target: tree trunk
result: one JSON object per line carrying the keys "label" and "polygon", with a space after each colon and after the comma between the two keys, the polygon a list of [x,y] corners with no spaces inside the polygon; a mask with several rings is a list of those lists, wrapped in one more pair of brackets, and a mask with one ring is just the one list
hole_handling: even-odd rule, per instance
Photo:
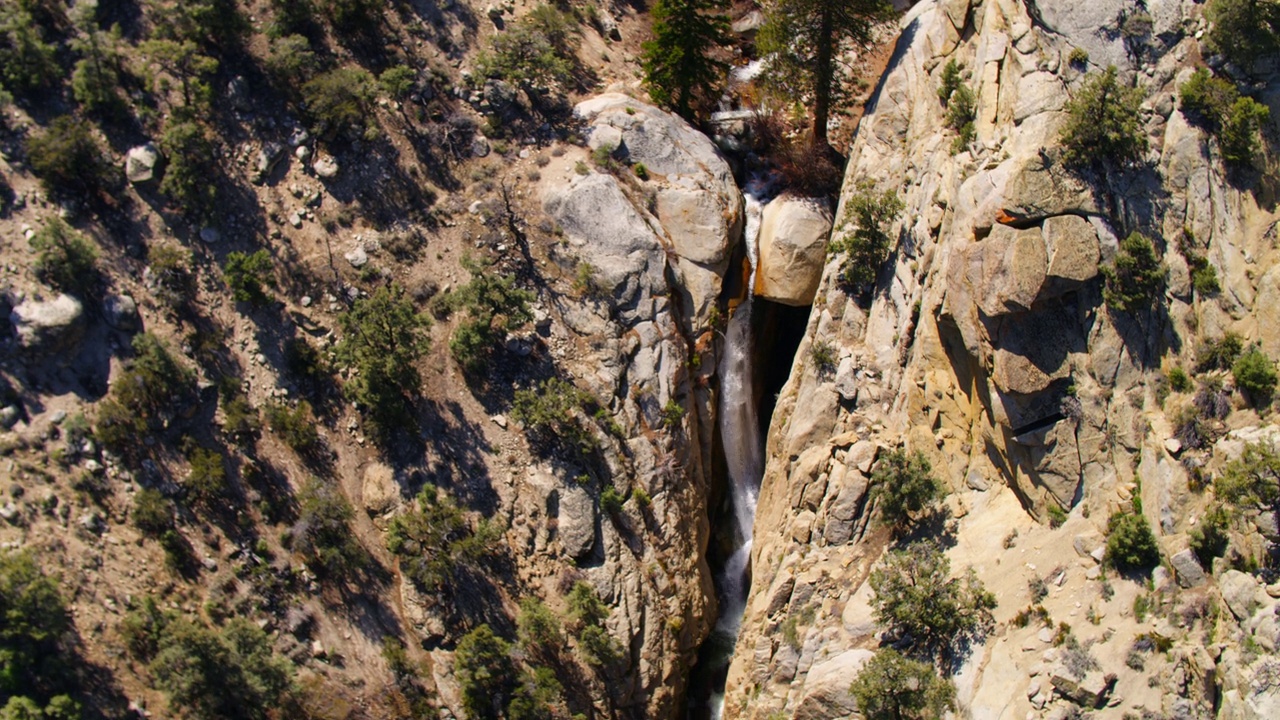
{"label": "tree trunk", "polygon": [[820,3],[819,11],[821,14],[819,35],[817,39],[817,54],[815,72],[815,101],[814,112],[813,145],[816,149],[825,149],[829,147],[827,127],[829,119],[834,77],[834,58],[835,34],[833,11],[829,3],[835,0]]}

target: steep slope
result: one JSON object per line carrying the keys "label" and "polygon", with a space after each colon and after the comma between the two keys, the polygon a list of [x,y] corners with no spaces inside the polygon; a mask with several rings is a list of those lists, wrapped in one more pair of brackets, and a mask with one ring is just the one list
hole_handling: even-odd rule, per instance
{"label": "steep slope", "polygon": [[[831,717],[853,711],[848,685],[879,641],[866,576],[893,539],[875,520],[868,478],[880,451],[904,446],[925,453],[949,490],[950,523],[931,542],[943,542],[957,571],[971,565],[999,601],[995,628],[956,675],[962,713],[978,717],[1060,716],[1080,695],[1061,674],[1054,632],[1020,627],[1014,615],[1035,604],[1028,581],[1049,582],[1044,606],[1054,623],[1065,622],[1101,665],[1096,676],[1117,675],[1105,714],[1150,712],[1181,716],[1266,717],[1276,701],[1266,654],[1276,644],[1272,615],[1279,590],[1218,560],[1202,571],[1186,544],[1213,497],[1203,486],[1243,444],[1274,431],[1273,409],[1232,397],[1233,409],[1202,450],[1172,439],[1190,392],[1167,392],[1166,370],[1196,367],[1197,345],[1232,332],[1280,357],[1274,302],[1280,289],[1273,176],[1250,170],[1243,181],[1225,173],[1215,145],[1178,110],[1177,91],[1201,59],[1202,7],[1192,2],[1107,2],[942,0],[917,4],[901,20],[901,39],[852,143],[835,236],[840,234],[846,206],[865,186],[900,194],[906,209],[890,229],[898,245],[868,301],[839,283],[840,258],[829,259],[803,344],[768,431],[768,460],[756,519],[751,598],[729,679],[725,717]],[[1059,139],[1065,105],[1086,75],[1111,65],[1143,89],[1142,130],[1151,146],[1140,168],[1099,174],[1070,172],[1062,164]],[[1125,314],[1104,305],[1102,272],[1132,230],[1154,238],[1169,269],[1167,288],[1154,312]],[[1156,568],[1152,588],[1099,567],[1109,518],[1116,513],[1142,513],[1155,531],[1167,568]],[[955,148],[938,92],[946,64],[955,60],[976,99],[973,143]],[[1246,506],[1231,536],[1240,554],[1263,558],[1275,533],[1270,514]],[[1187,254],[1206,256],[1222,282],[1220,295],[1193,290]],[[1146,632],[1172,639],[1168,652],[1126,665],[1133,643]],[[810,351],[821,342],[834,346],[836,373],[824,373]],[[1255,86],[1274,114],[1280,99],[1275,81]]]}

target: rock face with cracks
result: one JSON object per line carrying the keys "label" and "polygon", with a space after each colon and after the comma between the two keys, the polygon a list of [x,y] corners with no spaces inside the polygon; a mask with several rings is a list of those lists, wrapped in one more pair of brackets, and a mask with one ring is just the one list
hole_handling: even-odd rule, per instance
{"label": "rock face with cracks", "polygon": [[[842,204],[863,184],[897,192],[907,207],[888,232],[900,241],[874,293],[851,297],[838,281],[839,262],[826,262],[808,327],[772,420],[752,548],[752,587],[725,694],[726,718],[830,716],[853,713],[829,690],[834,667],[845,689],[857,670],[848,653],[872,651],[879,643],[867,576],[893,538],[878,522],[867,482],[882,451],[903,446],[924,453],[951,494],[945,502],[953,573],[970,566],[998,599],[995,631],[973,647],[955,674],[960,715],[984,718],[1059,717],[1084,705],[1103,705],[1102,713],[1199,717],[1267,717],[1278,696],[1265,657],[1242,649],[1275,642],[1271,598],[1254,576],[1235,572],[1225,559],[1204,566],[1187,545],[1212,498],[1194,489],[1194,472],[1212,474],[1248,443],[1271,439],[1272,410],[1252,411],[1237,397],[1218,446],[1190,450],[1171,440],[1192,394],[1162,390],[1168,368],[1194,368],[1197,342],[1233,331],[1277,358],[1274,311],[1261,303],[1275,295],[1277,214],[1262,194],[1229,179],[1212,143],[1177,108],[1177,91],[1203,56],[1204,5],[1184,1],[1079,3],[1062,0],[937,0],[917,3],[900,18],[901,35],[851,146]],[[1110,64],[1146,93],[1140,118],[1151,147],[1141,167],[1101,174],[1064,168],[1058,139],[1067,100],[1089,72]],[[1112,311],[1102,302],[1103,273],[1124,237],[1136,229],[1151,237],[1170,275],[1155,312],[1130,314]],[[1151,577],[1153,590],[1101,567],[1110,515],[1143,512],[1173,573],[1159,567]],[[955,154],[937,93],[944,66],[954,59],[976,97],[975,142]],[[1027,584],[1034,580],[1048,588],[1042,603],[1055,624],[1067,623],[1092,662],[1078,675],[1057,668],[1081,663],[1034,622],[1021,628],[1011,620],[1031,602]],[[1205,258],[1225,288],[1218,296],[1192,291],[1187,254]],[[1132,612],[1138,597],[1170,611],[1215,604],[1226,613],[1185,620]],[[1268,517],[1233,529],[1232,547],[1266,553]],[[1143,633],[1171,639],[1170,652],[1128,657]],[[835,374],[815,368],[808,349],[819,340],[835,347]],[[1255,86],[1259,102],[1280,103],[1280,85],[1272,76]],[[1201,635],[1211,627],[1233,637],[1206,653]],[[1087,51],[1087,63],[1072,62],[1075,49]]]}

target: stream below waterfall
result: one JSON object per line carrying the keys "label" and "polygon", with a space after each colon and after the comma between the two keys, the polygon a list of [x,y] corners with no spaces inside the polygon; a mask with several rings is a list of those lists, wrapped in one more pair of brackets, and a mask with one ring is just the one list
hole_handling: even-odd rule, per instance
{"label": "stream below waterfall", "polygon": [[745,299],[731,314],[724,337],[723,349],[717,371],[720,382],[717,416],[732,511],[713,521],[719,523],[732,522],[732,551],[715,576],[719,607],[719,617],[710,637],[704,642],[695,673],[695,682],[705,683],[706,694],[701,698],[691,697],[690,720],[717,719],[721,716],[724,686],[745,608],[750,584],[750,559],[755,511],[764,465],[764,448],[755,383],[753,331],[753,292],[757,263],[757,244],[762,215],[771,187],[767,177],[761,176],[749,179],[744,192],[746,220],[743,238],[750,270]]}

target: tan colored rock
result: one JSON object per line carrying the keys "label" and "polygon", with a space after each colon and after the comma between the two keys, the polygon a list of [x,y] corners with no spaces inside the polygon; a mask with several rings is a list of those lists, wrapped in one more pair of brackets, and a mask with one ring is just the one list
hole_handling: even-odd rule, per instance
{"label": "tan colored rock", "polygon": [[869,650],[858,649],[846,651],[812,667],[806,679],[800,700],[792,717],[796,720],[825,720],[832,718],[848,716],[856,710],[856,704],[849,692],[850,685],[862,668],[874,654]]}
{"label": "tan colored rock", "polygon": [[764,208],[759,237],[759,267],[757,271],[755,292],[757,296],[792,306],[806,306],[812,303],[822,275],[832,223],[830,211],[821,204],[812,200],[784,196],[775,200]]}
{"label": "tan colored rock", "polygon": [[394,509],[401,501],[399,484],[395,480],[394,471],[391,467],[383,463],[375,462],[366,467],[363,474],[362,489],[361,495],[363,504],[367,512],[371,515],[380,515]]}
{"label": "tan colored rock", "polygon": [[1045,282],[1048,266],[1048,258],[1043,237],[1039,228],[1020,230],[997,224],[988,237],[967,249],[968,283],[975,290],[978,304],[983,313],[990,318],[1030,309]]}

